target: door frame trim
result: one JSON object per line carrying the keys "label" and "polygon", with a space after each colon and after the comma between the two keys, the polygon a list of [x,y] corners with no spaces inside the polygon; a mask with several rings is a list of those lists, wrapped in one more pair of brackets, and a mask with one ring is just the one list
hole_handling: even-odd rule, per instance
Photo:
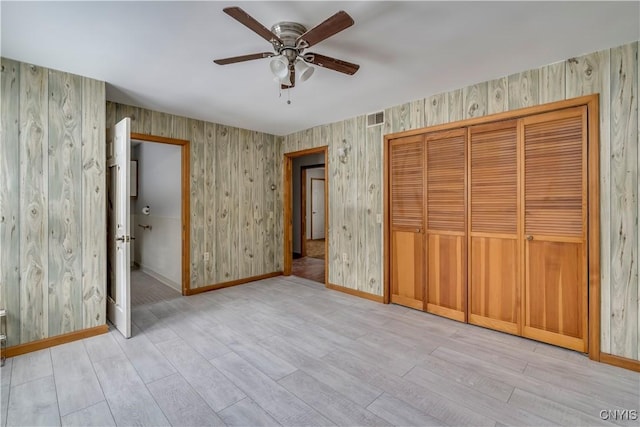
{"label": "door frame trim", "polygon": [[554,111],[567,108],[582,106],[587,106],[587,130],[588,134],[587,155],[587,173],[588,191],[587,212],[588,222],[587,227],[588,243],[587,271],[588,279],[588,330],[587,334],[589,359],[600,361],[600,320],[601,288],[600,273],[601,269],[600,250],[600,228],[599,147],[600,143],[599,114],[599,93],[585,96],[479,117],[401,132],[384,135],[383,179],[384,237],[383,288],[383,303],[389,303],[390,297],[390,243],[389,150],[391,141],[397,138],[494,122]]}
{"label": "door frame trim", "polygon": [[[328,184],[329,180],[328,171],[328,147],[327,145],[299,151],[285,153],[283,161],[283,234],[283,275],[288,276],[292,274],[292,250],[293,246],[292,208],[293,159],[299,157],[311,154],[324,153],[325,181],[325,234],[329,229],[329,214],[328,207],[329,203],[328,190]],[[329,248],[329,239],[325,237],[325,287],[327,287],[329,278],[329,264],[328,260]]]}
{"label": "door frame trim", "polygon": [[181,150],[181,222],[182,230],[181,281],[182,296],[189,295],[191,290],[190,285],[190,200],[190,141],[159,136],[131,132],[130,135],[131,140],[167,144],[180,146]]}

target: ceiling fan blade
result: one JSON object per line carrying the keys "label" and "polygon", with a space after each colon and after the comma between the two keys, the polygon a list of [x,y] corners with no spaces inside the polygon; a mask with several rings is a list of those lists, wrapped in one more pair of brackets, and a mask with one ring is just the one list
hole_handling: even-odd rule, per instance
{"label": "ceiling fan blade", "polygon": [[335,14],[318,25],[301,35],[296,41],[296,45],[307,48],[316,44],[353,25],[354,21],[349,14],[344,11],[340,11]]}
{"label": "ceiling fan blade", "polygon": [[271,52],[264,52],[262,53],[258,53],[245,55],[214,60],[213,62],[219,65],[224,65],[241,62],[252,60],[265,58],[270,57],[275,55]]}
{"label": "ceiling fan blade", "polygon": [[360,66],[349,62],[326,56],[314,53],[304,54],[305,61],[310,62],[320,67],[331,69],[336,71],[350,75],[355,74],[358,70]]}
{"label": "ceiling fan blade", "polygon": [[228,7],[223,9],[224,12],[259,35],[270,43],[275,40],[282,45],[282,40],[276,35],[271,31],[256,20],[239,7]]}

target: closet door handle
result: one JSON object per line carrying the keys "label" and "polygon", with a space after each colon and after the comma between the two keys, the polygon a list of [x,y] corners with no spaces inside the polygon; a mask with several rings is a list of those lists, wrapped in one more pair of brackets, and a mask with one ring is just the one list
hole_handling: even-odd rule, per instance
{"label": "closet door handle", "polygon": [[531,235],[527,235],[526,238],[526,240],[530,241],[533,240],[533,236]]}

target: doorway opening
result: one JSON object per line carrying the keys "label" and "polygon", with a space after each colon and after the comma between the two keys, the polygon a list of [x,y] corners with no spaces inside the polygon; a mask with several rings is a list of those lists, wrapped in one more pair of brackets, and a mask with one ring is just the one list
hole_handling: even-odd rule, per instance
{"label": "doorway opening", "polygon": [[[189,161],[190,163],[189,141],[143,134],[131,133],[132,159],[131,186],[131,234],[134,238],[132,254],[132,267],[136,272],[133,278],[139,276],[140,280],[136,281],[142,288],[132,296],[132,303],[141,302],[151,302],[155,297],[144,290],[155,283],[161,283],[185,296],[189,289],[190,222]],[[171,290],[161,290],[156,286],[158,299],[165,295],[172,295]]]}
{"label": "doorway opening", "polygon": [[[138,305],[166,300],[188,294],[189,289],[190,219],[190,167],[189,141],[134,133],[130,133],[130,118],[125,118],[112,127],[108,138],[107,151],[108,213],[107,312],[108,320],[128,339],[131,335],[132,299],[135,305],[137,295],[145,298]],[[147,264],[144,272],[131,272],[134,251],[141,253],[145,245],[151,253],[145,258],[138,256],[137,260],[139,265]],[[145,162],[141,162],[140,148],[147,142],[153,142],[161,150],[154,153],[147,151]],[[165,151],[171,146],[179,146],[171,154]],[[132,278],[141,284],[132,286]],[[133,245],[137,235],[139,239],[138,245]],[[164,197],[169,193],[174,193],[174,197]],[[154,292],[159,294],[149,300]],[[167,270],[165,264],[172,266]]]}
{"label": "doorway opening", "polygon": [[180,295],[182,291],[181,264],[181,178],[180,146],[139,140],[131,138],[130,230],[131,240],[131,308],[168,300]]}
{"label": "doorway opening", "polygon": [[327,146],[285,154],[285,218],[284,275],[294,275],[326,284],[328,276],[328,264],[326,260],[328,251],[328,241],[326,237],[328,226],[328,197]]}

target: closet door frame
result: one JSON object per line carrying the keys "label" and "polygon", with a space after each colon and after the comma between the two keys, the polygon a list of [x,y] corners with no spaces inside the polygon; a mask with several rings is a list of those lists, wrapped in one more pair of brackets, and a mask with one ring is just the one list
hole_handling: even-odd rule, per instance
{"label": "closet door frame", "polygon": [[383,195],[384,211],[384,274],[383,299],[384,303],[390,303],[390,260],[391,250],[389,180],[389,145],[391,140],[403,137],[423,134],[432,132],[507,120],[579,106],[587,106],[587,131],[588,135],[587,150],[587,174],[588,190],[587,211],[588,295],[588,354],[590,359],[600,361],[600,270],[600,219],[599,130],[599,94],[594,94],[576,98],[490,115],[392,134],[384,135],[384,191]]}

